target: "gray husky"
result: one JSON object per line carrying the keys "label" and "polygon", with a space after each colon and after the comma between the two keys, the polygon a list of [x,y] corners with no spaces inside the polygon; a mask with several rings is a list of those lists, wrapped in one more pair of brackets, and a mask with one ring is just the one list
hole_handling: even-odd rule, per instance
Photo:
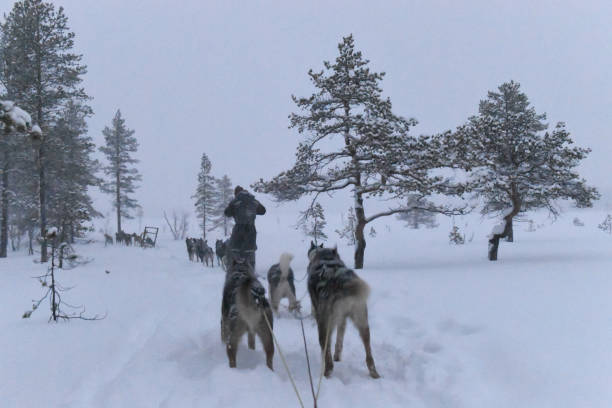
{"label": "gray husky", "polygon": [[339,256],[337,248],[324,248],[323,245],[317,246],[311,242],[311,246],[308,252],[309,261],[308,270],[308,288],[312,303],[312,313],[317,323],[320,345],[325,363],[324,376],[329,377],[333,369],[330,340],[333,330],[337,327],[336,345],[334,355],[334,361],[340,361],[347,319],[351,319],[358,330],[364,345],[366,356],[366,363],[371,377],[379,378],[371,352],[367,305],[367,300],[369,293],[369,287],[366,282],[359,278],[353,270],[347,268]]}
{"label": "gray husky", "polygon": [[293,255],[288,253],[283,253],[280,257],[279,263],[272,265],[269,270],[267,276],[269,287],[270,302],[274,311],[278,313],[279,304],[282,298],[288,298],[289,302],[289,310],[291,311],[299,309],[299,303],[296,298],[296,294],[294,282],[294,275],[293,270],[289,267],[290,263],[293,258]]}
{"label": "gray husky", "polygon": [[[265,296],[265,290],[256,277],[250,265],[245,259],[233,257],[226,274],[222,303],[221,336],[222,340],[225,344],[230,367],[236,367],[236,357],[238,344],[244,333],[248,332],[249,336],[248,340],[249,348],[255,349],[255,339],[254,334],[258,335],[261,339],[266,356],[266,364],[272,371],[274,349],[273,338],[270,330],[273,326],[273,318],[270,306]],[[266,316],[270,325],[270,329],[266,321]]]}

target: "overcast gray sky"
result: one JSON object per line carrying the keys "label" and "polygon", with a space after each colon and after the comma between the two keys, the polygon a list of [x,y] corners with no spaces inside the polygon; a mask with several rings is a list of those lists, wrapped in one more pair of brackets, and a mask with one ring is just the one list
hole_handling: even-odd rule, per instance
{"label": "overcast gray sky", "polygon": [[[565,121],[576,142],[594,150],[582,167],[585,177],[611,197],[612,146],[609,117],[612,110],[612,1],[602,1],[278,1],[217,1],[55,0],[55,4],[64,6],[72,29],[76,34],[76,45],[89,69],[84,85],[91,96],[95,115],[90,121],[90,131],[98,145],[103,142],[101,131],[119,107],[140,142],[139,159],[143,182],[137,193],[147,216],[158,216],[163,208],[191,209],[201,152],[209,154],[215,175],[228,174],[236,184],[248,185],[260,177],[268,178],[291,165],[299,135],[288,127],[288,114],[295,109],[290,94],[305,96],[313,92],[306,73],[309,68],[321,69],[323,60],[334,60],[340,38],[353,32],[357,46],[371,62],[374,69],[388,73],[382,87],[393,103],[395,113],[419,120],[415,133],[437,132],[456,127],[477,111],[478,102],[504,81],[519,81],[538,112],[546,112],[550,123]],[[95,193],[102,212],[111,208],[107,198]],[[7,13],[12,2],[4,0],[1,9]]]}

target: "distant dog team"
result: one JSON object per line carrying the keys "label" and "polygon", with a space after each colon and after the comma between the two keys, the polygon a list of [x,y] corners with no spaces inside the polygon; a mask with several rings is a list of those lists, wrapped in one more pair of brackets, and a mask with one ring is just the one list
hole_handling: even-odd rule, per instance
{"label": "distant dog team", "polygon": [[188,255],[190,261],[195,261],[204,263],[208,266],[213,267],[214,265],[214,254],[212,248],[207,244],[207,240],[200,238],[186,238],[186,247]]}

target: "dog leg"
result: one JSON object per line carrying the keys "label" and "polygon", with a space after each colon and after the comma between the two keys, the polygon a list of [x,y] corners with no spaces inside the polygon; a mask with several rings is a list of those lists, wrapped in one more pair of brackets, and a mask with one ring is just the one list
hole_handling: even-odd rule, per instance
{"label": "dog leg", "polygon": [[343,347],[343,343],[344,337],[347,321],[346,317],[344,318],[343,318],[338,326],[336,338],[336,342],[334,356],[334,361],[340,361]]}
{"label": "dog leg", "polygon": [[[260,338],[261,339],[266,356],[266,363],[269,368],[273,371],[273,366],[274,344],[273,339],[269,329],[264,320],[258,326],[257,333]],[[272,313],[268,310],[263,313],[269,313],[268,319],[272,319]]]}
{"label": "dog leg", "polygon": [[290,288],[288,283],[287,285],[287,289],[285,292],[285,294],[289,301],[289,310],[292,311],[298,309],[298,302],[294,292],[292,291],[291,286]]}
{"label": "dog leg", "polygon": [[274,288],[270,285],[269,291],[270,295],[270,300],[273,311],[278,314],[279,305],[280,301],[280,297],[278,292],[278,288]]}
{"label": "dog leg", "polygon": [[255,334],[249,330],[248,333],[248,348],[252,350],[256,349],[255,348]]}
{"label": "dog leg", "polygon": [[367,308],[365,305],[356,315],[353,319],[358,329],[361,338],[364,345],[366,356],[366,362],[371,378],[379,378],[380,376],[377,371],[375,365],[371,350],[370,337],[370,333],[367,312]]}
{"label": "dog leg", "polygon": [[329,325],[328,319],[325,317],[321,317],[317,322],[318,326],[319,340],[320,345],[325,368],[324,371],[324,375],[328,378],[331,374],[333,370],[333,363],[330,350],[331,346],[329,340],[331,336],[331,327],[328,327]]}
{"label": "dog leg", "polygon": [[229,336],[229,340],[227,343],[226,349],[229,361],[230,368],[236,368],[236,358],[238,346],[240,340],[244,334],[247,329],[246,325],[238,323],[231,329],[233,329]]}

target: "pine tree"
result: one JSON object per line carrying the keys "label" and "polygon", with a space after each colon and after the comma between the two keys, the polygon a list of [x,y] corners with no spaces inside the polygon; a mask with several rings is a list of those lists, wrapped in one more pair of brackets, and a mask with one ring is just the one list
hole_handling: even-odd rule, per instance
{"label": "pine tree", "polygon": [[599,196],[596,189],[587,185],[574,169],[588,156],[590,149],[575,147],[563,123],[558,123],[551,131],[547,131],[546,115],[537,113],[530,105],[527,96],[520,91],[520,85],[512,81],[500,85],[497,92],[489,92],[487,98],[480,102],[478,115],[472,117],[454,132],[445,134],[444,144],[447,151],[442,155],[455,158],[457,166],[470,171],[469,187],[476,197],[481,199],[494,210],[502,210],[503,222],[494,229],[489,242],[489,260],[496,260],[499,240],[510,233],[512,221],[518,213],[546,207],[555,217],[559,212],[554,200],[561,199],[573,199],[579,207],[590,207]]}
{"label": "pine tree", "polygon": [[42,128],[42,136],[35,145],[36,157],[36,169],[23,177],[36,177],[38,185],[38,197],[39,225],[41,233],[41,261],[47,262],[47,243],[46,239],[47,221],[47,204],[48,186],[47,167],[54,159],[47,156],[47,150],[53,138],[47,136],[61,109],[70,100],[83,103],[89,98],[83,89],[79,87],[87,67],[81,63],[82,56],[72,52],[74,44],[74,33],[69,31],[67,18],[61,6],[56,10],[54,5],[40,0],[25,0],[16,2],[0,27],[0,82],[4,88],[4,97],[15,102],[22,108],[31,113],[36,123]]}
{"label": "pine tree", "polygon": [[355,214],[353,207],[349,207],[348,213],[346,221],[345,221],[343,213],[341,216],[342,225],[342,229],[335,231],[341,239],[346,239],[348,246],[355,246],[357,243],[355,235],[355,231],[357,222]]}
{"label": "pine tree", "polygon": [[[338,46],[339,54],[334,63],[324,62],[324,70],[317,72],[310,70],[308,74],[317,92],[309,97],[292,98],[303,114],[291,113],[289,126],[309,135],[297,148],[295,166],[266,182],[261,180],[253,185],[255,191],[273,194],[278,201],[296,200],[304,195],[326,193],[333,194],[339,190],[351,189],[356,217],[355,236],[357,243],[355,250],[355,269],[363,268],[366,243],[364,231],[367,224],[381,217],[393,215],[412,210],[405,205],[406,195],[417,191],[427,194],[436,193],[460,194],[462,190],[445,178],[431,175],[429,170],[440,166],[439,147],[431,145],[436,140],[426,136],[415,137],[408,134],[409,129],[416,124],[416,120],[403,118],[393,113],[390,99],[383,99],[380,85],[385,73],[370,72],[369,61],[363,58],[361,52],[355,50],[352,35],[344,38]],[[395,203],[395,207],[367,216],[364,207],[365,198],[383,198]],[[429,210],[454,213],[453,208],[436,207]]]}
{"label": "pine tree", "polygon": [[36,158],[32,153],[32,149],[17,148],[14,152],[13,160],[11,170],[8,175],[8,183],[11,193],[8,200],[10,217],[9,223],[22,234],[27,234],[28,242],[28,254],[34,255],[34,245],[38,236],[36,231],[38,226],[39,218],[39,202],[38,181],[34,175],[33,170],[36,169]]}
{"label": "pine tree", "polygon": [[53,153],[54,160],[49,165],[49,216],[50,224],[59,227],[59,238],[61,242],[74,242],[74,237],[81,236],[86,227],[84,223],[102,215],[93,208],[92,200],[88,193],[90,187],[99,185],[101,181],[95,174],[99,168],[99,163],[91,157],[96,149],[91,137],[87,135],[86,117],[91,113],[89,108],[69,101],[51,132],[56,142],[50,149]]}
{"label": "pine tree", "polygon": [[429,228],[433,228],[437,227],[436,216],[433,212],[421,209],[431,207],[433,204],[424,199],[417,194],[409,194],[407,200],[407,207],[414,208],[410,211],[408,211],[398,214],[397,219],[406,222],[405,226],[414,229],[418,229],[422,226]]}
{"label": "pine tree", "polygon": [[212,215],[212,227],[210,230],[221,228],[225,237],[229,236],[232,227],[233,219],[224,216],[224,210],[233,198],[233,191],[231,179],[225,174],[221,179],[215,179],[215,188],[214,193],[215,197],[213,201],[214,205]]}
{"label": "pine tree", "polygon": [[198,182],[195,194],[191,197],[195,199],[196,214],[200,219],[203,239],[206,239],[207,230],[212,226],[212,220],[215,215],[215,208],[218,206],[216,201],[217,197],[215,194],[215,178],[210,174],[212,167],[212,165],[206,153],[203,153],[201,159],[201,164],[200,171],[198,175]]}
{"label": "pine tree", "polygon": [[117,223],[117,232],[122,231],[121,222],[122,217],[128,219],[133,218],[130,211],[140,207],[136,200],[131,197],[137,187],[136,183],[142,179],[138,171],[133,165],[139,161],[131,156],[138,150],[138,143],[134,135],[135,131],[127,128],[121,113],[118,109],[112,121],[111,127],[105,127],[102,133],[105,138],[105,146],[102,146],[98,149],[107,156],[108,165],[103,167],[104,173],[108,176],[108,180],[101,184],[101,190],[113,196],[113,205],[116,211]]}
{"label": "pine tree", "polygon": [[320,203],[316,202],[306,210],[301,212],[301,215],[297,225],[306,236],[313,238],[314,243],[318,245],[320,241],[329,239],[324,230],[327,224],[325,218],[324,211]]}

